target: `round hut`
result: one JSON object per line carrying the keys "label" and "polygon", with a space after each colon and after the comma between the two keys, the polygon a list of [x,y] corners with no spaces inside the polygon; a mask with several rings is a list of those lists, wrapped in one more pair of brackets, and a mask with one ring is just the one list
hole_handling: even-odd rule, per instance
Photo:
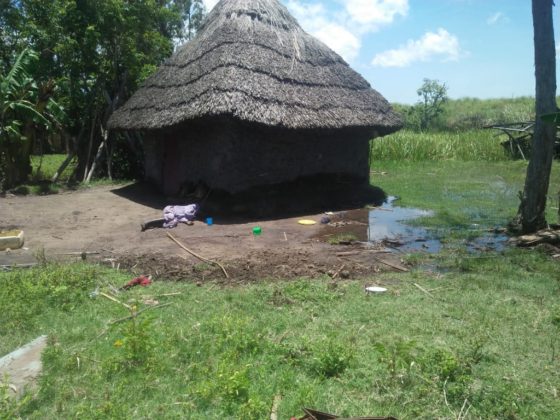
{"label": "round hut", "polygon": [[269,186],[299,179],[335,176],[342,177],[356,184],[369,184],[369,140],[395,131],[401,127],[401,122],[387,101],[338,55],[321,42],[303,31],[295,19],[278,0],[221,0],[208,15],[195,38],[178,49],[109,120],[109,128],[123,130],[140,130],[144,132],[145,176],[169,195],[177,194],[184,184],[205,183],[210,189],[237,193],[255,186]]}

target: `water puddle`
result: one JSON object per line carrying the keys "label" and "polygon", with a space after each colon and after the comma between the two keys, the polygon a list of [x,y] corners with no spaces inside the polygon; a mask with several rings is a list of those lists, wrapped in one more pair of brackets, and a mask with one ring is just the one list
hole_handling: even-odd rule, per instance
{"label": "water puddle", "polygon": [[[415,226],[407,223],[418,218],[433,216],[433,211],[395,206],[396,197],[389,197],[383,205],[366,210],[356,210],[338,213],[329,224],[325,226],[320,236],[328,242],[333,238],[350,235],[356,240],[377,243],[383,243],[386,247],[403,252],[417,252],[438,253],[442,249],[443,244],[434,231],[421,226]],[[477,225],[472,225],[477,237],[463,242],[468,252],[477,253],[491,251],[500,252],[504,250],[507,245],[508,236],[502,233],[487,232]]]}
{"label": "water puddle", "polygon": [[424,251],[432,253],[438,253],[442,246],[441,242],[437,239],[432,237],[428,230],[422,227],[408,225],[406,222],[422,217],[432,216],[433,212],[419,209],[394,206],[395,197],[389,197],[386,203],[369,211],[368,228],[367,233],[368,241],[373,242],[383,242],[387,245],[406,252]]}
{"label": "water puddle", "polygon": [[[369,211],[368,240],[372,242],[383,242],[387,245],[405,252],[415,252],[422,251],[430,253],[438,253],[443,246],[441,241],[429,230],[420,226],[411,226],[405,222],[424,217],[432,216],[433,212],[419,209],[398,207],[391,204],[395,201],[390,196],[387,203],[382,206]],[[477,225],[476,233],[483,233],[473,239],[465,240],[464,244],[468,252],[474,253],[491,251],[500,252],[506,248],[508,241],[508,236],[503,233],[497,233],[490,231],[480,231],[480,226]]]}
{"label": "water puddle", "polygon": [[467,242],[466,246],[468,251],[473,253],[482,252],[492,251],[496,252],[500,252],[504,251],[507,246],[509,238],[506,234],[500,233],[493,233],[489,232],[484,235]]}

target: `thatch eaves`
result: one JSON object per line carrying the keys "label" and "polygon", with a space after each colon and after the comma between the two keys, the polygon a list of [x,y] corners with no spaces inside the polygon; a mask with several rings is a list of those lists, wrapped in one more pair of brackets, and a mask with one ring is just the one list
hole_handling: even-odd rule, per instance
{"label": "thatch eaves", "polygon": [[318,40],[304,32],[285,7],[276,0],[221,0],[209,14],[195,38],[178,49],[111,118],[109,124],[112,129],[142,129],[149,130],[170,128],[194,119],[226,115],[244,121],[289,128],[327,128],[364,127],[383,134],[400,129],[401,122],[386,100],[376,91],[338,55]]}

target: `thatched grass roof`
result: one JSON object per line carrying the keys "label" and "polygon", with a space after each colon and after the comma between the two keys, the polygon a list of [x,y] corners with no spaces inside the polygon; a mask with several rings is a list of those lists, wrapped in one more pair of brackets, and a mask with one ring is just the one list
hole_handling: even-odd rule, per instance
{"label": "thatched grass roof", "polygon": [[326,128],[365,127],[382,134],[397,130],[401,123],[387,101],[376,91],[338,55],[321,42],[303,31],[296,21],[278,0],[221,0],[209,14],[195,38],[178,49],[110,119],[110,127],[114,129],[156,129],[169,128],[194,119],[222,115],[229,115],[244,121],[289,128]]}

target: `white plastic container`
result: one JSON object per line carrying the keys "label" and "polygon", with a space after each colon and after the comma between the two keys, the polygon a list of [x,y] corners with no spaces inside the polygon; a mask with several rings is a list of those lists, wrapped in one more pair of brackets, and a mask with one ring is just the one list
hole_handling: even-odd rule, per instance
{"label": "white plastic container", "polygon": [[375,286],[367,286],[369,287],[365,287],[366,294],[367,293],[383,293],[387,291],[387,289],[383,287]]}
{"label": "white plastic container", "polygon": [[3,251],[7,249],[18,249],[22,247],[24,243],[24,234],[23,230],[11,230],[7,231],[0,231],[0,251]]}

